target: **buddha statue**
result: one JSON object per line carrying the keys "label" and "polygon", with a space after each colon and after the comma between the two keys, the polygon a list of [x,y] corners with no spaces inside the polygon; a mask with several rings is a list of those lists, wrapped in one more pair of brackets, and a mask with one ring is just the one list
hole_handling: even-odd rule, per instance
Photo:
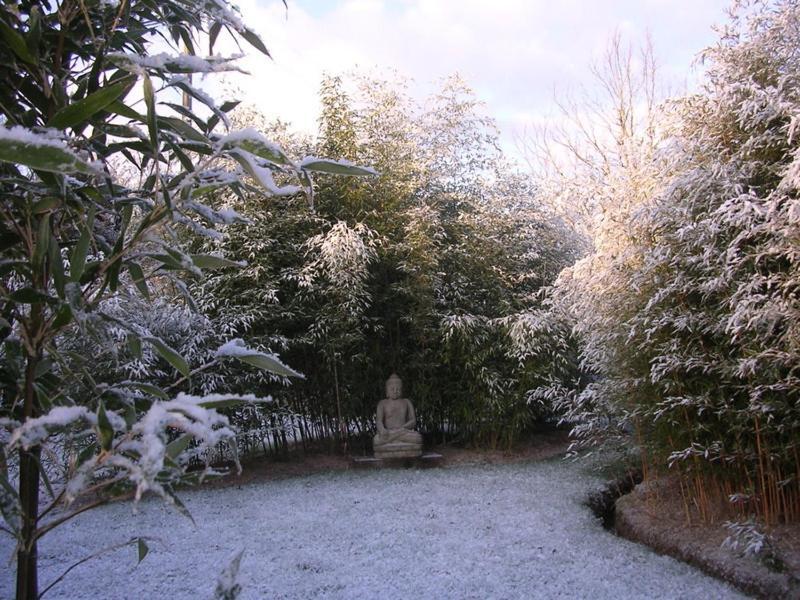
{"label": "buddha statue", "polygon": [[374,457],[379,458],[394,458],[417,457],[422,454],[422,436],[412,429],[415,425],[415,414],[413,406],[409,399],[402,398],[402,381],[398,375],[392,374],[386,382],[386,397],[378,403],[376,417],[377,433],[373,439]]}

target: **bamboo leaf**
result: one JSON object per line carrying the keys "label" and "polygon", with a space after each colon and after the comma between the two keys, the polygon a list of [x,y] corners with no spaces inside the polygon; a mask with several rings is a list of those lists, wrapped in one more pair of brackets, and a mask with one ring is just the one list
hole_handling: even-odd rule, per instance
{"label": "bamboo leaf", "polygon": [[22,127],[16,127],[9,129],[0,126],[0,161],[21,165],[36,170],[57,173],[81,173],[91,175],[99,174],[97,169],[74,153],[63,144],[53,139],[38,135]]}
{"label": "bamboo leaf", "polygon": [[102,449],[107,451],[111,449],[114,437],[114,431],[108,417],[102,400],[99,404],[97,415],[100,444]]}
{"label": "bamboo leaf", "polygon": [[61,109],[48,121],[48,126],[60,129],[72,127],[87,121],[114,102],[124,97],[136,81],[136,77],[127,77],[122,80],[102,88],[90,94],[84,98]]}
{"label": "bamboo leaf", "polygon": [[37,58],[30,50],[27,45],[24,38],[14,29],[2,20],[0,20],[0,34],[17,57],[26,62],[33,65],[37,64]]}
{"label": "bamboo leaf", "polygon": [[246,263],[235,261],[212,255],[205,255],[193,254],[191,256],[192,260],[196,266],[202,269],[215,269],[231,267],[241,267],[246,266]]}
{"label": "bamboo leaf", "polygon": [[143,82],[143,91],[145,102],[147,109],[147,122],[150,141],[154,152],[158,151],[158,131],[157,116],[155,104],[155,96],[152,82],[149,76],[145,74]]}
{"label": "bamboo leaf", "polygon": [[243,38],[255,48],[267,56],[271,58],[271,55],[258,34],[246,27],[240,32]]}
{"label": "bamboo leaf", "polygon": [[189,377],[190,372],[189,365],[179,353],[170,347],[159,338],[149,336],[142,339],[149,342],[157,353],[180,373],[185,377]]}
{"label": "bamboo leaf", "polygon": [[148,553],[149,552],[149,548],[145,541],[141,538],[137,538],[137,544],[138,560],[137,564],[141,563]]}
{"label": "bamboo leaf", "polygon": [[345,161],[339,161],[317,158],[307,159],[300,163],[301,168],[308,171],[342,175],[357,176],[377,176],[378,174],[374,169],[351,164]]}
{"label": "bamboo leaf", "polygon": [[126,266],[133,282],[139,291],[145,299],[150,300],[150,296],[149,291],[144,273],[140,265],[134,262],[127,262]]}

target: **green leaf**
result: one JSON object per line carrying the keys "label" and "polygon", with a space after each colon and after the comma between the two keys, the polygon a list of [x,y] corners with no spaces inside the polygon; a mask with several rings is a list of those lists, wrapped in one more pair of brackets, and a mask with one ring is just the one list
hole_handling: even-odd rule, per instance
{"label": "green leaf", "polygon": [[69,304],[64,303],[58,310],[52,324],[52,329],[57,330],[71,322],[73,318],[72,310]]}
{"label": "green leaf", "polygon": [[143,338],[143,340],[151,343],[156,352],[185,377],[189,377],[190,372],[189,365],[181,355],[158,338],[149,336]]}
{"label": "green leaf", "polygon": [[209,29],[209,55],[214,55],[213,49],[217,39],[222,27],[222,23],[217,21],[213,23]]}
{"label": "green leaf", "polygon": [[278,359],[262,353],[236,355],[234,358],[263,370],[287,377],[303,377],[301,374],[281,363]]}
{"label": "green leaf", "polygon": [[16,135],[24,128],[16,127],[10,131],[4,128],[0,132],[0,161],[21,165],[36,170],[57,173],[81,173],[89,175],[95,175],[99,172],[91,165],[79,157],[60,142],[37,135],[27,130],[30,135],[22,136]]}
{"label": "green leaf", "polygon": [[48,121],[48,127],[53,127],[59,129],[64,129],[68,127],[73,127],[87,121],[112,103],[124,97],[136,81],[136,77],[126,77],[124,79],[95,91],[84,98],[61,109]]}
{"label": "green leaf", "polygon": [[137,539],[138,560],[137,564],[141,563],[148,553],[149,552],[149,548],[145,541],[141,538]]}
{"label": "green leaf", "polygon": [[170,458],[175,459],[187,448],[193,437],[191,434],[184,434],[168,444],[165,450],[166,453]]}
{"label": "green leaf", "polygon": [[126,338],[126,343],[129,351],[132,357],[136,359],[140,359],[142,355],[142,346],[140,337],[137,334],[129,333]]}
{"label": "green leaf", "polygon": [[192,523],[196,525],[196,524],[190,512],[183,503],[174,492],[169,488],[164,487],[164,490],[167,495],[172,503],[175,507],[181,514],[189,519]]}
{"label": "green leaf", "polygon": [[378,174],[374,169],[348,164],[338,161],[323,159],[314,159],[301,162],[301,168],[308,171],[342,175],[357,176],[377,176]]}
{"label": "green leaf", "polygon": [[12,51],[22,60],[32,65],[36,65],[38,61],[35,55],[31,53],[23,37],[14,29],[2,20],[0,20],[0,33]]}
{"label": "green leaf", "polygon": [[99,404],[97,415],[98,422],[98,426],[101,448],[107,451],[111,449],[114,437],[114,431],[108,417],[102,400]]}
{"label": "green leaf", "polygon": [[10,294],[9,298],[14,302],[22,304],[30,304],[32,305],[50,301],[53,298],[42,292],[29,287],[28,287],[17,290]]}
{"label": "green leaf", "polygon": [[132,388],[137,389],[145,393],[163,400],[168,400],[169,396],[159,387],[151,384],[145,383],[138,382],[134,383],[128,383],[124,386]]}
{"label": "green leaf", "polygon": [[243,38],[255,48],[267,56],[271,57],[270,53],[259,36],[253,31],[246,27],[240,32]]}
{"label": "green leaf", "polygon": [[231,267],[242,267],[246,264],[239,262],[212,255],[205,255],[193,254],[191,256],[192,260],[196,266],[202,269],[215,269]]}
{"label": "green leaf", "polygon": [[32,259],[32,268],[40,272],[44,265],[45,257],[47,257],[51,239],[50,226],[50,218],[47,214],[41,217],[36,238],[36,243]]}
{"label": "green leaf", "polygon": [[141,122],[145,122],[146,118],[120,101],[113,101],[106,108],[107,111],[129,119]]}
{"label": "green leaf", "polygon": [[238,100],[231,100],[223,103],[219,107],[221,111],[227,113],[231,111],[239,105],[242,102]]}
{"label": "green leaf", "polygon": [[155,96],[152,82],[149,76],[145,74],[143,82],[143,90],[145,102],[147,109],[147,121],[150,140],[154,153],[158,152],[158,131],[157,116],[155,104]]}
{"label": "green leaf", "polygon": [[48,196],[35,202],[31,210],[34,214],[38,214],[55,210],[61,206],[61,199],[53,196]]}
{"label": "green leaf", "polygon": [[55,288],[60,298],[64,298],[64,285],[66,281],[64,270],[63,260],[61,255],[59,246],[57,240],[51,235],[49,247],[49,255],[50,267]]}
{"label": "green leaf", "polygon": [[183,120],[171,117],[159,117],[158,120],[159,125],[166,126],[165,129],[169,129],[181,135],[186,139],[193,141],[202,143],[210,146],[210,140]]}
{"label": "green leaf", "polygon": [[30,11],[29,25],[26,37],[26,45],[28,49],[34,56],[37,52],[41,37],[42,30],[41,25],[41,12],[38,6],[33,6]]}
{"label": "green leaf", "polygon": [[145,299],[150,300],[150,296],[149,291],[144,273],[140,265],[134,262],[127,262],[126,266],[133,282],[139,291]]}
{"label": "green leaf", "polygon": [[199,403],[198,405],[204,408],[208,409],[231,408],[229,407],[240,406],[248,401],[243,400],[240,398],[235,398],[230,398],[224,399],[211,400],[204,402]]}
{"label": "green leaf", "polygon": [[223,138],[222,143],[221,150],[226,151],[241,149],[261,158],[265,159],[275,164],[283,166],[294,166],[291,160],[278,145],[271,142],[256,132],[252,131],[240,131]]}
{"label": "green leaf", "polygon": [[80,281],[85,269],[89,249],[91,240],[91,235],[90,231],[93,229],[94,217],[94,209],[90,207],[87,222],[84,227],[81,228],[81,232],[78,241],[73,249],[72,255],[70,261],[70,277],[71,281],[76,282]]}

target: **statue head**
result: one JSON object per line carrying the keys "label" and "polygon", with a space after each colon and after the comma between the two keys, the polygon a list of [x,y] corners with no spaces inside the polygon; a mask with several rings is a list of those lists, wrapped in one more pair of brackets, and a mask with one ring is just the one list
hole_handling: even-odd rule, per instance
{"label": "statue head", "polygon": [[401,397],[402,393],[402,381],[399,376],[395,372],[387,379],[385,388],[386,392],[386,397],[390,399],[396,399]]}

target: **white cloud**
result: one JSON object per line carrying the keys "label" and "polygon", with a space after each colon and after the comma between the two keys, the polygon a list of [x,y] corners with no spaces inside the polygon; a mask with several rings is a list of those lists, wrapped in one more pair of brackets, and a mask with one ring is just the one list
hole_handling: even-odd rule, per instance
{"label": "white cloud", "polygon": [[287,120],[300,129],[315,131],[319,108],[317,94],[322,72],[339,73],[355,68],[392,68],[415,79],[419,90],[428,89],[430,82],[459,71],[487,104],[487,112],[498,120],[506,148],[511,150],[514,131],[552,112],[553,90],[574,87],[586,78],[588,64],[601,53],[612,31],[619,30],[635,40],[650,30],[665,76],[680,83],[689,79],[691,61],[697,52],[714,40],[711,24],[725,20],[723,9],[729,0],[509,0],[360,0],[289,2],[288,13],[278,0],[246,0],[240,4],[246,22],[261,33],[275,61],[250,53],[243,65],[253,76],[237,79],[248,100],[258,105],[266,114]]}

